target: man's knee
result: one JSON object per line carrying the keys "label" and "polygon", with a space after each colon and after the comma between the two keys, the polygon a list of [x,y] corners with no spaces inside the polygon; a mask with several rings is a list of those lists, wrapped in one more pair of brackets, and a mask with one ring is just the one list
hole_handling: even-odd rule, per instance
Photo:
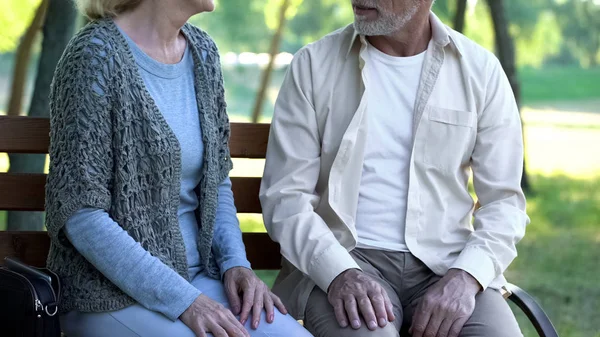
{"label": "man's knee", "polygon": [[477,296],[475,311],[463,328],[460,337],[504,337],[523,336],[515,317],[505,300],[497,290],[488,289]]}
{"label": "man's knee", "polygon": [[398,329],[391,322],[383,328],[378,328],[373,331],[370,330],[363,324],[360,329],[356,330],[350,327],[342,328],[334,321],[324,325],[315,326],[307,325],[307,329],[316,337],[399,337]]}
{"label": "man's knee", "polygon": [[332,307],[327,300],[327,295],[321,290],[315,287],[309,298],[305,314],[305,327],[316,337],[399,337],[399,327],[401,324],[401,314],[395,309],[396,321],[392,322],[388,322],[384,328],[378,327],[375,331],[370,331],[367,327],[365,322],[361,320],[361,328],[356,330],[350,327],[342,328],[337,321]]}

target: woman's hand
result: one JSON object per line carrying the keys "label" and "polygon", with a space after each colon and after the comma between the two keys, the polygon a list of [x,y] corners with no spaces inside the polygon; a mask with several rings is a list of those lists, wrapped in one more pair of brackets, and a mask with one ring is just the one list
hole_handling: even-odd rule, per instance
{"label": "woman's hand", "polygon": [[224,284],[226,293],[234,315],[240,315],[240,321],[243,326],[246,322],[252,310],[252,328],[257,330],[260,320],[260,315],[264,307],[266,313],[266,321],[271,324],[274,320],[274,306],[283,314],[287,314],[287,311],[280,299],[269,290],[265,283],[260,280],[252,270],[242,267],[235,267],[226,271],[224,277]]}
{"label": "woman's hand", "polygon": [[232,312],[219,303],[202,294],[196,298],[196,299],[188,309],[180,316],[180,320],[194,332],[197,337],[206,337],[207,333],[211,333],[216,337],[251,337],[241,323],[239,323]]}

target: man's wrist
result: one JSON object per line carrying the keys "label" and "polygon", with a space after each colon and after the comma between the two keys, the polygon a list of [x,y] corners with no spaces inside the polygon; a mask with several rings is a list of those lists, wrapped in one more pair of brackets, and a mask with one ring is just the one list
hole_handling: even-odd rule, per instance
{"label": "man's wrist", "polygon": [[460,280],[466,284],[469,288],[474,290],[475,294],[478,293],[483,290],[483,286],[479,283],[475,277],[466,271],[461,269],[450,269],[448,272],[448,276],[451,277],[456,278]]}
{"label": "man's wrist", "polygon": [[334,285],[338,279],[342,278],[344,274],[353,271],[361,272],[362,270],[361,269],[353,268],[348,268],[337,275],[330,284],[327,290],[327,292],[328,294],[331,289],[332,285]]}

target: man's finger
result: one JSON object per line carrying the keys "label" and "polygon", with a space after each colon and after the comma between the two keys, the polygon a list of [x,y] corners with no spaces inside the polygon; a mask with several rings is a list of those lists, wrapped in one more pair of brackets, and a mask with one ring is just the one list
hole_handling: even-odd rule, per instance
{"label": "man's finger", "polygon": [[240,321],[243,326],[246,322],[249,316],[251,310],[254,303],[254,298],[255,288],[253,287],[247,287],[244,289],[242,289],[243,293],[243,300],[242,307],[240,315]]}
{"label": "man's finger", "polygon": [[384,297],[382,293],[377,293],[374,295],[370,296],[370,300],[376,316],[379,327],[385,327],[387,324],[387,312],[385,306],[385,301]]}
{"label": "man's finger", "polygon": [[447,318],[443,320],[439,328],[438,333],[439,336],[449,336],[450,332],[450,330],[455,320]]}
{"label": "man's finger", "polygon": [[438,336],[438,333],[441,325],[445,318],[443,315],[434,313],[430,318],[424,333],[424,336]]}
{"label": "man's finger", "polygon": [[270,292],[266,291],[264,295],[264,307],[266,315],[266,319],[267,323],[273,323],[274,319],[274,303],[272,298]]}
{"label": "man's finger", "polygon": [[468,318],[459,318],[453,323],[450,329],[449,337],[458,337],[464,326],[468,320]]}
{"label": "man's finger", "polygon": [[241,310],[241,301],[238,289],[235,283],[236,282],[230,281],[228,280],[225,285],[225,291],[228,299],[229,305],[230,303],[232,313],[235,315],[239,315]]}
{"label": "man's finger", "polygon": [[270,295],[273,300],[275,306],[282,314],[286,315],[289,313],[279,297],[272,293],[270,293]]}
{"label": "man's finger", "polygon": [[411,325],[409,332],[413,337],[423,337],[423,334],[428,325],[432,313],[428,310],[424,310],[421,302],[418,306]]}
{"label": "man's finger", "polygon": [[366,296],[361,297],[357,299],[360,311],[367,325],[368,329],[373,331],[377,329],[377,320],[370,297]]}
{"label": "man's finger", "polygon": [[384,299],[384,303],[387,314],[387,317],[389,322],[393,322],[395,319],[394,308],[390,298],[389,297],[385,290],[382,290],[383,295]]}
{"label": "man's finger", "polygon": [[340,299],[336,300],[333,306],[336,319],[339,323],[340,327],[345,328],[348,326],[348,320],[344,306],[344,301]]}
{"label": "man's finger", "polygon": [[360,318],[358,312],[357,302],[355,297],[351,295],[344,299],[344,307],[347,315],[349,319],[351,325],[353,329],[359,329],[361,326]]}

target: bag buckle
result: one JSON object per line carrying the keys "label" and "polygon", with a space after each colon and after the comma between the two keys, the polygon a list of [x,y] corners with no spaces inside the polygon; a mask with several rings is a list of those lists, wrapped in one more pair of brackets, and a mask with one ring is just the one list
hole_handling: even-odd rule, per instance
{"label": "bag buckle", "polygon": [[[44,309],[45,313],[50,317],[52,317],[56,315],[58,311],[58,304],[54,303],[51,304],[44,307]],[[50,307],[54,306],[54,311],[51,313],[49,310]]]}

